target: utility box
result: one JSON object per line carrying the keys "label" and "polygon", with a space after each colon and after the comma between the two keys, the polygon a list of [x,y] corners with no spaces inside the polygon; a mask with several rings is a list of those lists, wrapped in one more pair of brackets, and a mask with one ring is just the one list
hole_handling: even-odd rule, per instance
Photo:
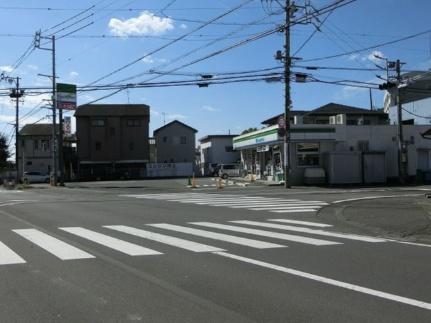
{"label": "utility box", "polygon": [[327,176],[327,180],[328,184],[358,184],[362,183],[362,154],[359,152],[330,152],[325,155],[325,167]]}
{"label": "utility box", "polygon": [[364,152],[362,157],[363,167],[363,181],[365,184],[386,183],[386,163],[385,152]]}

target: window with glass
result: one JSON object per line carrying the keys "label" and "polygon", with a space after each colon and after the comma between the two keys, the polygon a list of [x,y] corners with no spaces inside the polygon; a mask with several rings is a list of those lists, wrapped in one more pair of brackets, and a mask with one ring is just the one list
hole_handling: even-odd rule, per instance
{"label": "window with glass", "polygon": [[315,166],[319,166],[320,158],[320,148],[319,143],[299,143],[296,145],[297,151],[297,165],[300,167]]}
{"label": "window with glass", "polygon": [[100,151],[102,148],[102,143],[100,142],[96,142],[95,145],[95,149],[96,151]]}
{"label": "window with glass", "polygon": [[186,136],[181,136],[180,139],[180,144],[186,144],[187,143],[187,139]]}
{"label": "window with glass", "polygon": [[128,119],[127,122],[127,126],[130,127],[140,127],[141,125],[141,120],[139,119]]}
{"label": "window with glass", "polygon": [[105,120],[103,119],[92,119],[91,121],[91,125],[94,127],[101,127],[105,126]]}

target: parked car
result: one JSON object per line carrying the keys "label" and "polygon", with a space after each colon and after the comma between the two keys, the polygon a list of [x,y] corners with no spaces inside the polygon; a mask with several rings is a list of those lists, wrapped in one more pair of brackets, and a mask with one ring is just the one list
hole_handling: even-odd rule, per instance
{"label": "parked car", "polygon": [[241,176],[242,172],[239,164],[221,164],[219,165],[218,176],[224,178],[222,179],[226,179],[230,177],[237,177]]}
{"label": "parked car", "polygon": [[215,163],[211,163],[209,166],[209,175],[212,176],[218,176],[219,166],[219,164]]}
{"label": "parked car", "polygon": [[23,182],[30,183],[49,183],[50,179],[50,177],[49,175],[45,175],[40,172],[34,172],[24,172],[23,178]]}

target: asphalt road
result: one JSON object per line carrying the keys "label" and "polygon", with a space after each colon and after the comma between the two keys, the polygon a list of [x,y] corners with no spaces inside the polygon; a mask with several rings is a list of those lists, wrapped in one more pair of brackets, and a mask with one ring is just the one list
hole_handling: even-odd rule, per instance
{"label": "asphalt road", "polygon": [[[279,187],[229,185],[218,191],[211,179],[199,180],[200,187],[195,189],[186,188],[183,180],[80,183],[63,188],[52,188],[42,185],[26,191],[0,191],[0,322],[431,322],[431,250],[426,229],[429,202],[424,197],[425,188],[388,188],[346,189],[298,188],[287,192]],[[400,234],[400,229],[407,226],[411,234]]]}

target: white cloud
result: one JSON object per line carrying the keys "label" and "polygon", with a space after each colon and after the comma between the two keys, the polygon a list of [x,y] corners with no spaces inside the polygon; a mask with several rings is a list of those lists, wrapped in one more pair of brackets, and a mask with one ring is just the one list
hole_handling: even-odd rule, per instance
{"label": "white cloud", "polygon": [[146,64],[152,64],[154,63],[154,59],[150,56],[152,55],[150,55],[145,57],[142,59],[142,63],[143,62]]}
{"label": "white cloud", "polygon": [[181,23],[179,27],[182,29],[187,29],[188,27],[186,24],[182,23],[182,25]]}
{"label": "white cloud", "polygon": [[171,120],[178,119],[186,119],[189,117],[181,114],[169,114],[165,116],[167,117],[166,118]]}
{"label": "white cloud", "polygon": [[[347,100],[352,99],[358,96],[359,95],[368,95],[369,89],[364,87],[363,87],[344,86],[340,91],[336,92],[334,96],[334,100]],[[364,82],[369,83],[381,83],[382,81],[377,78],[375,78],[368,80],[364,81]],[[366,84],[363,85],[366,86]]]}
{"label": "white cloud", "polygon": [[79,73],[75,71],[71,71],[69,74],[69,78],[74,78],[78,76],[79,74]]}
{"label": "white cloud", "polygon": [[0,66],[0,72],[4,72],[9,73],[13,71],[13,67],[9,65],[2,65],[4,66]]}
{"label": "white cloud", "polygon": [[201,109],[211,112],[221,111],[220,110],[208,105],[205,105],[201,107],[203,108]]}
{"label": "white cloud", "polygon": [[27,65],[28,69],[33,70],[38,70],[39,68],[37,65],[29,64]]}
{"label": "white cloud", "polygon": [[173,20],[167,17],[159,17],[148,11],[143,11],[138,17],[134,18],[126,19],[122,20],[117,18],[111,18],[108,24],[110,31],[113,35],[126,37],[132,35],[160,35],[170,30],[174,29]]}
{"label": "white cloud", "polygon": [[154,116],[159,116],[162,114],[158,111],[153,109],[150,109],[150,114]]}
{"label": "white cloud", "polygon": [[386,56],[380,51],[372,51],[366,58],[366,59],[372,62],[378,64],[376,63],[381,63],[381,59],[377,58],[376,56],[383,58]]}

